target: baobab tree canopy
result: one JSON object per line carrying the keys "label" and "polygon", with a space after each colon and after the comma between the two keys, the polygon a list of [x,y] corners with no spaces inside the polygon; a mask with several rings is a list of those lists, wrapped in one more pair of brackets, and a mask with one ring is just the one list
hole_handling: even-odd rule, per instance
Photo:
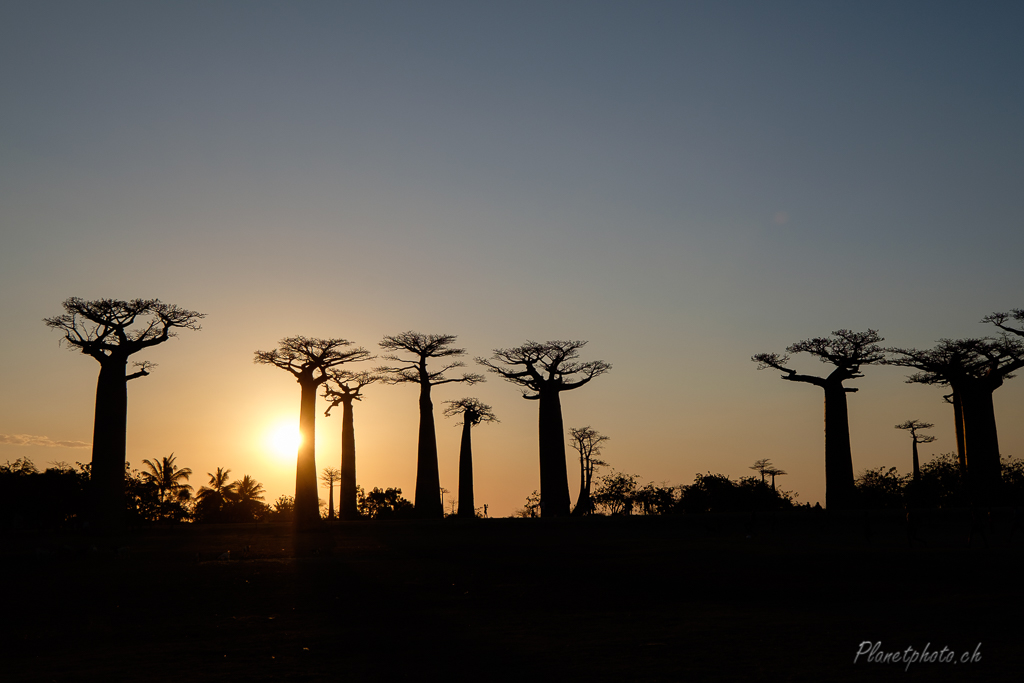
{"label": "baobab tree canopy", "polygon": [[[784,380],[807,383],[820,387],[824,390],[825,416],[826,503],[834,508],[849,507],[853,503],[854,485],[846,393],[855,392],[856,388],[842,386],[844,381],[862,377],[860,366],[881,363],[885,358],[885,352],[879,344],[883,339],[873,328],[860,333],[840,328],[827,337],[819,337],[801,341],[786,347],[787,354],[761,353],[752,356],[759,370],[769,368],[782,371]],[[807,353],[835,368],[825,377],[802,374],[789,367],[790,354]]]}
{"label": "baobab tree canopy", "polygon": [[86,300],[74,296],[62,302],[66,313],[43,320],[47,326],[64,333],[63,343],[97,360],[101,366],[97,384],[93,434],[91,483],[93,514],[96,522],[102,526],[118,526],[124,507],[124,480],[127,415],[127,381],[147,376],[155,364],[145,361],[135,363],[136,371],[128,375],[127,362],[131,355],[162,343],[175,336],[177,329],[199,330],[204,314],[163,303],[158,299],[134,299],[129,301],[113,299]]}
{"label": "baobab tree canopy", "polygon": [[490,359],[477,358],[477,362],[503,378],[522,388],[524,398],[539,401],[539,449],[541,489],[541,515],[568,515],[570,506],[560,399],[561,392],[578,388],[610,370],[612,365],[601,360],[582,362],[578,360],[580,350],[587,341],[549,341],[542,343],[529,341],[524,345],[509,349],[496,349]]}

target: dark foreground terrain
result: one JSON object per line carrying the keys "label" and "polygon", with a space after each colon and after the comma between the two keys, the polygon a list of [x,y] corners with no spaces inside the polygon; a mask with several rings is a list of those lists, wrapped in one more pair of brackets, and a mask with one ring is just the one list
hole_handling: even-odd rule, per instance
{"label": "dark foreground terrain", "polygon": [[[1021,574],[1024,536],[1009,517],[997,518],[984,539],[967,546],[968,519],[953,511],[921,520],[920,542],[909,548],[902,515],[813,515],[680,517],[334,523],[317,533],[294,535],[286,525],[182,526],[134,531],[118,537],[8,533],[4,543],[3,680],[247,681],[394,680],[564,681],[759,680],[858,681],[1019,680],[1024,654]],[[853,660],[863,641],[882,642],[881,651],[949,647],[958,663],[886,664]],[[965,652],[982,660],[959,662]]]}

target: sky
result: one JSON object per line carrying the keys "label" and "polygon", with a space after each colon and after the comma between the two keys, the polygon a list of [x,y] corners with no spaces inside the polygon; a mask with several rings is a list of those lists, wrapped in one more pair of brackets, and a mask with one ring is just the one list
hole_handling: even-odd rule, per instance
{"label": "sky", "polygon": [[[88,461],[98,363],[63,347],[41,320],[61,313],[65,298],[155,298],[207,314],[201,332],[187,332],[135,359],[158,363],[150,376],[129,382],[128,459],[133,465],[173,453],[197,489],[218,466],[263,482],[269,501],[294,492],[295,455],[274,449],[271,434],[298,421],[299,387],[287,373],[252,360],[287,336],[340,337],[377,352],[380,338],[409,330],[457,335],[468,361],[529,340],[587,339],[581,360],[606,360],[613,370],[562,398],[565,428],[588,425],[610,437],[603,455],[614,469],[660,485],[690,484],[698,472],[747,476],[754,461],[766,457],[789,474],[777,481],[804,503],[824,502],[822,394],[815,386],[780,381],[778,371],[758,371],[749,357],[839,329],[877,329],[892,346],[928,348],[940,339],[989,335],[984,314],[1024,307],[1024,126],[1024,5],[1014,2],[258,2],[4,2],[0,13],[0,462],[28,457],[37,463]],[[491,405],[501,422],[474,429],[476,502],[495,516],[511,515],[539,485],[536,405],[493,374],[485,384],[434,390],[442,487],[457,492],[459,427],[441,415],[443,401],[473,396]],[[938,388],[907,384],[900,368],[867,366],[849,401],[855,473],[882,466],[910,471],[910,436],[892,426],[912,418],[936,423],[922,456],[955,451],[952,415]],[[415,386],[370,386],[355,412],[359,483],[365,488],[399,486],[411,499],[415,482],[417,395]],[[1002,453],[1024,457],[1024,380],[1011,380],[995,394]],[[340,465],[340,412],[317,423],[317,468]],[[793,358],[798,371],[828,373],[814,358]],[[574,500],[579,467],[568,453],[569,480]]]}

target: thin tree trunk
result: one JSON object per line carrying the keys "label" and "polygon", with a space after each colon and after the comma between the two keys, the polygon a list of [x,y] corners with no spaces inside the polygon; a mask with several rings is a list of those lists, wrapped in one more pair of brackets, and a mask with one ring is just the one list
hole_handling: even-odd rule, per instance
{"label": "thin tree trunk", "polygon": [[916,482],[920,480],[920,470],[918,448],[918,443],[916,440],[916,436],[912,435],[913,447],[912,463],[913,471],[913,481]]}
{"label": "thin tree trunk", "polygon": [[568,486],[564,439],[564,433],[560,403],[560,396],[558,390],[540,391],[539,402],[539,428],[541,516],[568,516],[570,509],[570,499]]}
{"label": "thin tree trunk", "polygon": [[339,519],[350,520],[358,518],[356,472],[356,449],[354,435],[354,424],[353,401],[351,399],[343,401],[341,476],[339,494]]}
{"label": "thin tree trunk", "polygon": [[320,523],[317,477],[315,458],[315,406],[318,385],[314,382],[300,382],[301,392],[299,423],[301,439],[297,457],[295,503],[294,511],[296,528],[301,529],[315,528]]}
{"label": "thin tree trunk", "polygon": [[126,359],[111,358],[101,364],[96,393],[90,489],[94,523],[102,530],[116,529],[124,524],[125,502],[126,437],[127,415]]}
{"label": "thin tree trunk", "polygon": [[833,509],[847,509],[853,505],[854,483],[846,392],[840,383],[838,386],[826,386],[824,403],[825,419],[825,459],[826,481],[826,507]]}
{"label": "thin tree trunk", "polygon": [[436,439],[430,390],[430,385],[422,382],[419,402],[420,414],[417,472],[414,501],[417,517],[436,519],[443,518],[443,507],[441,502]]}
{"label": "thin tree trunk", "polygon": [[465,518],[475,518],[475,510],[471,434],[472,423],[464,414],[464,422],[460,450],[459,471],[458,506],[458,516]]}
{"label": "thin tree trunk", "polygon": [[963,411],[961,398],[958,392],[954,389],[952,399],[954,411],[955,429],[957,445],[957,451],[960,468],[961,480],[966,482],[967,476],[966,449]]}
{"label": "thin tree trunk", "polygon": [[586,460],[582,454],[580,456],[580,488],[576,504],[572,511],[572,516],[581,516],[589,512],[589,488],[587,480],[587,469]]}
{"label": "thin tree trunk", "polygon": [[333,494],[334,488],[334,482],[333,478],[329,480],[329,497],[328,516],[328,520],[334,520],[334,498]]}

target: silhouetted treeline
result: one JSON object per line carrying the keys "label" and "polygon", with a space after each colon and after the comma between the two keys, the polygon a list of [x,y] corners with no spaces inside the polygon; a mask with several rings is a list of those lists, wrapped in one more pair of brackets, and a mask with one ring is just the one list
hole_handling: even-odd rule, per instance
{"label": "silhouetted treeline", "polygon": [[[713,512],[749,512],[793,509],[795,505],[793,493],[776,489],[756,477],[744,477],[734,480],[723,474],[698,474],[691,485],[668,486],[651,483],[640,485],[637,476],[613,471],[600,477],[590,499],[593,514],[606,515],[665,515]],[[520,517],[539,517],[540,500],[535,491],[527,500],[526,505],[515,514]]]}
{"label": "silhouetted treeline", "polygon": [[[881,467],[865,471],[856,481],[858,507],[864,508],[901,508],[905,507],[934,508],[968,507],[972,505],[972,497],[956,453],[944,453],[921,466],[919,479],[915,481],[912,473],[901,474],[895,467]],[[1024,505],[1024,460],[1004,455],[1000,463],[1000,481],[984,503],[990,507],[1015,507]]]}

